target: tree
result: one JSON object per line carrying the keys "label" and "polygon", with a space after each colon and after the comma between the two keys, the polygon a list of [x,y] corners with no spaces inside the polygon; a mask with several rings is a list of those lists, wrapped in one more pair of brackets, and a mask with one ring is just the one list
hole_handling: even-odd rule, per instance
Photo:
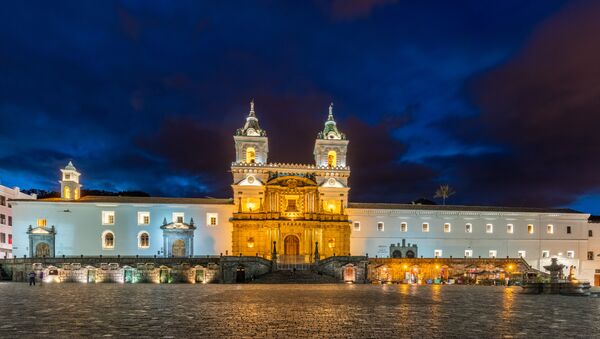
{"label": "tree", "polygon": [[453,188],[448,185],[449,184],[445,184],[439,186],[435,193],[434,198],[442,198],[443,202],[443,205],[445,205],[445,202],[448,198],[456,193]]}

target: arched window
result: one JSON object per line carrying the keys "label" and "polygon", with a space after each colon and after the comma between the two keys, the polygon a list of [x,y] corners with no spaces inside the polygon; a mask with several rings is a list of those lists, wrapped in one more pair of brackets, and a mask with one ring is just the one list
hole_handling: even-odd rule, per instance
{"label": "arched window", "polygon": [[67,199],[71,199],[71,191],[69,186],[65,186],[64,189],[64,198]]}
{"label": "arched window", "polygon": [[254,148],[252,147],[248,147],[246,150],[246,163],[255,163],[256,159],[256,153]]}
{"label": "arched window", "polygon": [[327,159],[328,163],[328,167],[336,167],[337,165],[337,154],[335,151],[331,150],[328,153]]}
{"label": "arched window", "polygon": [[113,233],[109,231],[105,231],[103,234],[102,238],[102,242],[103,248],[107,249],[111,249],[114,248],[115,238]]}
{"label": "arched window", "polygon": [[149,248],[149,234],[146,232],[140,232],[139,236],[138,237],[138,247],[141,248]]}

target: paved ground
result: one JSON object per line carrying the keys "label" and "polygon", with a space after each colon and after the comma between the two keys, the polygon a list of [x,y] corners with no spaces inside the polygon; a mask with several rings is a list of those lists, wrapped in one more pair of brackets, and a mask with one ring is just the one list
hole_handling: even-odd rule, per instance
{"label": "paved ground", "polygon": [[104,336],[241,338],[270,337],[352,337],[356,338],[449,337],[529,337],[600,337],[600,298],[570,297],[555,295],[522,295],[517,288],[462,286],[354,285],[168,285],[142,284],[131,285],[111,284],[47,284],[31,288],[25,283],[0,283],[0,338],[45,337],[100,337]]}

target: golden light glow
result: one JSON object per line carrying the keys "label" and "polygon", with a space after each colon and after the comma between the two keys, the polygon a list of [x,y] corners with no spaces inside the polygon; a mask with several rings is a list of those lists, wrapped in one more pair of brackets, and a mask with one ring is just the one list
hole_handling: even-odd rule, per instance
{"label": "golden light glow", "polygon": [[247,244],[248,248],[253,248],[254,246],[254,237],[253,239],[252,237],[248,239]]}
{"label": "golden light glow", "polygon": [[247,204],[247,208],[251,213],[254,210],[256,206],[255,205],[253,202],[248,202]]}
{"label": "golden light glow", "polygon": [[71,191],[69,186],[65,186],[64,189],[64,198],[67,199],[71,199]]}
{"label": "golden light glow", "polygon": [[403,266],[404,270],[405,270],[409,267],[406,265]]}
{"label": "golden light glow", "polygon": [[252,147],[248,147],[246,150],[246,162],[249,163],[255,163],[255,155],[256,153],[254,148]]}
{"label": "golden light glow", "polygon": [[441,267],[438,265],[436,265],[435,268],[438,269]]}
{"label": "golden light glow", "polygon": [[334,248],[335,246],[335,239],[330,239],[328,243],[328,247],[330,248]]}
{"label": "golden light glow", "polygon": [[334,151],[332,150],[328,152],[328,167],[336,167],[337,165],[337,153]]}
{"label": "golden light glow", "polygon": [[513,265],[509,265],[508,268],[508,270],[512,270],[513,269]]}

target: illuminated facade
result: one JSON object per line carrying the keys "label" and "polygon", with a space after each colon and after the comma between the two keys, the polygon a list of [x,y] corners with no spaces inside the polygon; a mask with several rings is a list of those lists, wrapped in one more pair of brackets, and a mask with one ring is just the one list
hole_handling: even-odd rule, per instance
{"label": "illuminated facade", "polygon": [[349,202],[349,185],[350,169],[346,162],[349,141],[336,124],[331,105],[324,126],[315,138],[313,164],[285,164],[269,162],[268,133],[261,128],[252,102],[244,126],[234,134],[235,158],[231,165],[232,179],[232,199],[103,197],[80,197],[80,174],[70,162],[62,171],[61,198],[37,200],[14,200],[14,253],[18,256],[106,255],[135,255],[177,257],[220,254],[227,255],[258,256],[270,260],[276,252],[277,260],[304,263],[336,255],[366,255],[370,257],[479,258],[523,258],[534,268],[542,270],[554,256],[567,266],[575,265],[577,276],[594,282],[600,271],[600,224],[587,222],[590,215],[567,209],[513,208],[469,206],[438,206]]}
{"label": "illuminated facade", "polygon": [[333,115],[333,105],[329,109],[329,114],[323,130],[316,138],[314,151],[315,163],[310,165],[268,163],[268,138],[265,131],[260,128],[252,103],[245,126],[238,130],[234,138],[236,150],[236,159],[231,168],[233,176],[233,192],[235,207],[231,221],[233,229],[232,242],[232,250],[233,254],[256,255],[271,258],[274,252],[283,260],[298,262],[311,262],[317,251],[320,258],[337,254],[348,254],[350,250],[350,229],[348,215],[346,211],[348,200],[348,181],[350,170],[346,163],[346,156],[348,141],[343,133],[338,130]]}

